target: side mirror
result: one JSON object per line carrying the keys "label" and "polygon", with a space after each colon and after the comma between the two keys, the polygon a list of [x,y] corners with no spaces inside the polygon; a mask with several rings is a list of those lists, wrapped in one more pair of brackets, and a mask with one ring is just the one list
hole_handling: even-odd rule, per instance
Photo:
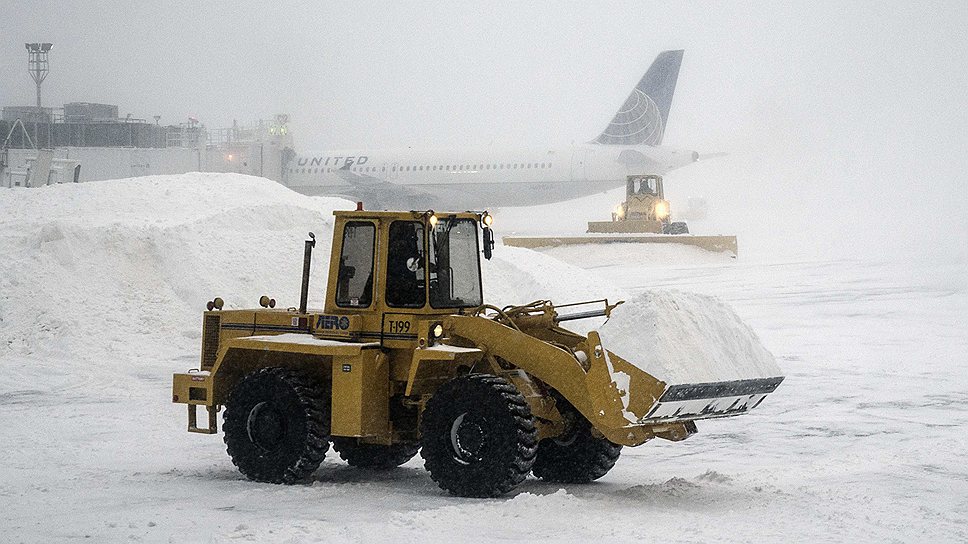
{"label": "side mirror", "polygon": [[494,245],[494,237],[492,229],[488,227],[483,227],[483,252],[486,259],[490,260],[492,256]]}

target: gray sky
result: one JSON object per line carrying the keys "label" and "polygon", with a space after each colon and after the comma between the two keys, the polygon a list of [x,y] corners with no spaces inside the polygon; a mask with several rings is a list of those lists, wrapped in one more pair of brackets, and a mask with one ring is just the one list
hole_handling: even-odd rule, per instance
{"label": "gray sky", "polygon": [[687,50],[664,143],[706,152],[729,151],[728,159],[680,170],[685,185],[741,207],[747,201],[764,221],[779,209],[791,231],[807,227],[832,231],[859,216],[871,240],[895,228],[909,233],[923,225],[949,233],[927,241],[909,236],[912,245],[966,240],[968,119],[968,4],[961,2],[851,4],[836,2],[616,3],[418,3],[228,2],[32,1],[0,7],[0,105],[33,103],[33,86],[26,72],[25,41],[54,42],[44,103],[58,105],[74,100],[119,103],[121,113],[176,124],[193,114],[212,128],[286,112],[292,116],[297,148],[483,145],[537,145],[586,141],[598,134],[659,51],[676,47]]}

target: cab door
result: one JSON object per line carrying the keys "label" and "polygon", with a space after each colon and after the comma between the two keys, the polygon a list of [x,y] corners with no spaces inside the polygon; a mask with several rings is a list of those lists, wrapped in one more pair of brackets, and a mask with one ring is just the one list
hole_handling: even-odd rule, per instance
{"label": "cab door", "polygon": [[426,246],[424,225],[422,221],[398,220],[389,223],[386,237],[387,241],[383,282],[384,288],[384,300],[386,307],[381,320],[381,346],[389,348],[413,348],[418,338],[417,329],[418,320],[427,304],[426,257]]}

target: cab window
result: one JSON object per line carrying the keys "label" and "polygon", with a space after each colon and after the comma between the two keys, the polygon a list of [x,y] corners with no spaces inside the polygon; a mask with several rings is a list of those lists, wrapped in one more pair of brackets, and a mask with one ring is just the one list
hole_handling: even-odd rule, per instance
{"label": "cab window", "polygon": [[368,222],[348,222],[344,227],[336,291],[336,305],[343,307],[367,307],[371,304],[373,287],[373,252],[375,240],[375,225]]}
{"label": "cab window", "polygon": [[475,220],[448,218],[439,221],[432,231],[429,256],[430,301],[433,308],[475,307],[482,304],[482,297],[477,226]]}
{"label": "cab window", "polygon": [[386,284],[386,300],[388,305],[398,307],[423,307],[426,299],[425,290],[424,242],[424,228],[422,222],[412,221],[396,221],[390,224],[387,253]]}

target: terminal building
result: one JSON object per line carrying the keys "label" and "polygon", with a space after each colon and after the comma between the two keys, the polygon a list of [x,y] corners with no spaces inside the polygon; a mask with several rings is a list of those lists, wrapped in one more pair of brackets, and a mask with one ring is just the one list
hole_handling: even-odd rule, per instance
{"label": "terminal building", "polygon": [[250,125],[233,124],[230,128],[210,130],[193,118],[174,125],[160,125],[158,116],[152,122],[129,115],[120,116],[118,105],[71,101],[60,108],[39,108],[35,106],[4,106],[0,117],[0,186],[8,187],[45,185],[54,183],[91,181],[161,174],[172,174],[196,171],[244,173],[282,181],[288,162],[294,155],[287,115],[277,115],[274,119],[258,121]]}
{"label": "terminal building", "polygon": [[127,114],[121,117],[118,105],[84,102],[70,102],[59,108],[42,107],[42,84],[50,71],[49,56],[53,44],[47,42],[25,43],[28,56],[27,71],[36,85],[36,104],[32,106],[4,106],[0,112],[0,186],[8,187],[49,185],[55,183],[94,181],[161,174],[176,174],[194,171],[243,173],[285,182],[289,163],[295,155],[288,126],[288,115],[277,115],[271,120],[261,120],[246,127],[234,122],[232,127],[210,131],[196,119],[190,118],[183,123],[162,125],[159,116],[153,116],[153,122]]}

